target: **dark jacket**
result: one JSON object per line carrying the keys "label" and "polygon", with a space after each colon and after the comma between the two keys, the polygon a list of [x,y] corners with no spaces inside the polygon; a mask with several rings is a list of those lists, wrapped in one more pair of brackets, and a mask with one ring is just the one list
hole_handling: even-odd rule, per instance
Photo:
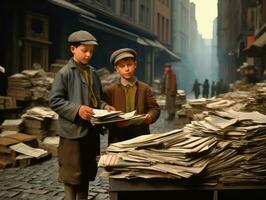
{"label": "dark jacket", "polygon": [[[160,108],[156,101],[156,99],[151,89],[148,85],[140,81],[136,82],[137,89],[135,99],[135,108],[137,114],[150,114],[152,118],[152,123],[156,121],[159,117],[160,113]],[[137,126],[131,125],[127,127],[123,127],[121,128],[114,125],[109,126],[109,136],[110,142],[117,142],[123,140],[132,138],[141,135],[150,133],[149,125],[143,123]],[[104,94],[106,102],[114,107],[118,110],[125,112],[126,105],[125,104],[126,102],[124,90],[122,84],[118,82],[106,88]]]}
{"label": "dark jacket", "polygon": [[[81,105],[89,105],[88,92],[88,88],[85,80],[72,59],[70,59],[66,66],[65,66],[57,73],[53,83],[52,89],[50,95],[50,107],[59,115],[58,124],[58,134],[62,137],[73,139],[80,138],[86,136],[90,132],[95,132],[96,128],[91,125],[91,123],[79,117],[78,112]],[[89,66],[90,70],[90,78],[92,85],[93,91],[96,97],[100,109],[104,107],[105,103],[102,99],[102,90],[101,83],[93,67]]]}

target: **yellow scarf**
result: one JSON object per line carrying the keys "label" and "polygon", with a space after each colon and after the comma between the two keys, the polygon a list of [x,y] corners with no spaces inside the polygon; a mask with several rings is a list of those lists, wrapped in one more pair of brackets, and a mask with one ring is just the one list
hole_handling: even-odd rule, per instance
{"label": "yellow scarf", "polygon": [[95,107],[93,108],[97,108],[98,104],[97,100],[92,88],[92,84],[90,80],[90,71],[88,67],[84,66],[81,65],[76,63],[78,68],[80,71],[85,80],[86,83],[88,87],[88,95],[89,105]]}
{"label": "yellow scarf", "polygon": [[121,77],[120,81],[123,87],[125,94],[126,106],[125,110],[127,111],[125,112],[130,112],[134,110],[135,110],[135,99],[137,87],[136,84],[136,77],[135,80],[133,82],[129,82],[126,80],[122,78]]}

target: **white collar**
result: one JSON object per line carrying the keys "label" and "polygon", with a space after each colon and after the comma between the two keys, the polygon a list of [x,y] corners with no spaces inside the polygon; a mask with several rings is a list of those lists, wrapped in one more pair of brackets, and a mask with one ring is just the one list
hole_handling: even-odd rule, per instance
{"label": "white collar", "polygon": [[121,77],[120,79],[120,83],[124,86],[134,86],[137,80],[137,79],[135,76],[132,82],[130,82],[127,80]]}

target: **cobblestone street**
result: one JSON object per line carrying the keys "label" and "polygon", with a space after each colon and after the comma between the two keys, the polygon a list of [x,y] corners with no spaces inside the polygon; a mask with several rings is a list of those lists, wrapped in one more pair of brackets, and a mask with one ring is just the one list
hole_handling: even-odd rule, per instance
{"label": "cobblestone street", "polygon": [[[7,200],[12,199],[16,200],[20,199],[43,200],[59,200],[64,199],[63,185],[57,181],[57,170],[58,170],[56,157],[50,160],[23,168],[9,168],[0,170],[0,200]],[[90,183],[90,190],[88,199],[95,200],[109,200],[108,188],[109,190],[108,178],[100,176],[102,169],[98,169],[98,174],[95,180]],[[164,132],[176,128],[174,121],[165,121],[166,115],[165,110],[162,110],[160,117],[155,124],[151,125],[151,133],[155,133]],[[107,135],[103,135],[105,136],[101,136],[101,150],[104,154],[107,144]]]}

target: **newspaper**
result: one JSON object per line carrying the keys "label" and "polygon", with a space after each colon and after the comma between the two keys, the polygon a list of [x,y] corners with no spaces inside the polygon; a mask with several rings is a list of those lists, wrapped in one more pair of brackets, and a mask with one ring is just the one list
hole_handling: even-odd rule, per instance
{"label": "newspaper", "polygon": [[133,111],[128,113],[124,113],[121,111],[110,111],[97,109],[93,109],[94,114],[90,121],[93,125],[104,124],[106,124],[118,122],[126,122],[126,125],[130,125],[133,124],[137,125],[142,123],[145,119],[145,115],[136,115],[136,110]]}
{"label": "newspaper", "polygon": [[20,143],[10,146],[11,149],[22,154],[30,156],[37,158],[40,158],[45,156],[48,155],[48,151],[41,149],[37,148],[33,148],[23,143]]}

